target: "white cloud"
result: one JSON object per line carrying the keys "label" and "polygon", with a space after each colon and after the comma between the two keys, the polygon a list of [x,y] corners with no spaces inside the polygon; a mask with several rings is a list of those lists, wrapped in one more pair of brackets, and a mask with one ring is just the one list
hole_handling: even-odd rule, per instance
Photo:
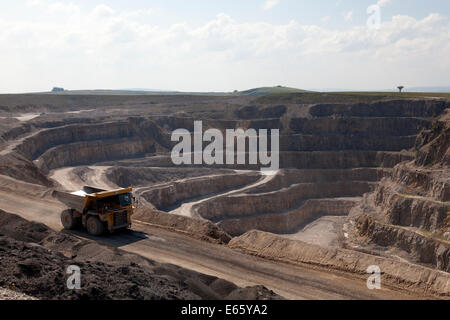
{"label": "white cloud", "polygon": [[71,15],[75,14],[79,12],[79,7],[71,2],[69,3],[56,2],[49,4],[47,8],[47,13],[52,14],[62,14]]}
{"label": "white cloud", "polygon": [[95,16],[100,17],[110,17],[114,14],[114,10],[108,6],[103,4],[99,5],[97,5],[93,10],[92,14]]}
{"label": "white cloud", "polygon": [[264,3],[263,8],[265,10],[269,10],[271,9],[280,3],[280,0],[268,0]]}
{"label": "white cloud", "polygon": [[[230,90],[276,83],[284,83],[299,87],[313,87],[382,88],[391,87],[390,82],[417,81],[406,85],[450,84],[450,27],[448,19],[438,14],[431,14],[421,20],[400,14],[383,23],[376,33],[363,26],[354,26],[344,30],[337,30],[323,26],[302,24],[294,20],[282,25],[263,22],[240,22],[225,14],[220,14],[203,25],[177,24],[167,27],[153,25],[150,19],[135,19],[136,15],[149,14],[148,10],[117,12],[106,6],[98,6],[88,12],[71,3],[62,7],[54,2],[49,2],[40,9],[41,19],[27,20],[0,20],[0,61],[4,61],[0,83],[0,92],[48,89],[57,84],[71,89],[141,87],[186,90]],[[58,14],[48,8],[63,10],[65,15]]]}
{"label": "white cloud", "polygon": [[35,7],[40,5],[44,3],[43,2],[42,0],[27,0],[26,5],[28,7]]}
{"label": "white cloud", "polygon": [[351,21],[352,21],[353,17],[353,11],[349,11],[349,12],[345,14],[344,19],[344,20],[348,22]]}
{"label": "white cloud", "polygon": [[391,0],[379,0],[376,5],[380,7],[386,6],[386,5],[390,4]]}

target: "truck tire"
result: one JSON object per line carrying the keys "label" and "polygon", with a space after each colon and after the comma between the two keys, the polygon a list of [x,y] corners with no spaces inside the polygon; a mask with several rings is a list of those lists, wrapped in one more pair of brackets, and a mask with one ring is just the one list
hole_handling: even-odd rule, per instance
{"label": "truck tire", "polygon": [[96,236],[99,236],[103,234],[105,230],[103,223],[100,221],[98,217],[94,216],[90,216],[87,220],[86,225],[87,230],[89,234]]}
{"label": "truck tire", "polygon": [[77,228],[79,225],[79,219],[75,218],[73,215],[73,211],[69,209],[70,210],[66,210],[61,213],[61,222],[65,230],[72,230]]}

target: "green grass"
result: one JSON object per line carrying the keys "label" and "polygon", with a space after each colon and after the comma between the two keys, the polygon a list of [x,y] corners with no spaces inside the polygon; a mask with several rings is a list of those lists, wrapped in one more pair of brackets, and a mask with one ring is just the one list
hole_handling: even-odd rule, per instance
{"label": "green grass", "polygon": [[239,95],[263,96],[267,95],[276,94],[286,94],[299,93],[303,93],[310,92],[305,90],[294,88],[279,86],[275,86],[277,87],[262,87],[238,92]]}
{"label": "green grass", "polygon": [[267,87],[255,88],[243,91],[229,92],[192,92],[170,91],[143,91],[121,90],[105,90],[101,89],[95,90],[68,90],[63,92],[51,93],[46,93],[44,94],[61,95],[190,95],[213,96],[236,96],[240,95],[261,96],[273,94],[285,94],[298,93],[309,92],[304,90],[299,89],[280,86],[274,87]]}
{"label": "green grass", "polygon": [[394,99],[429,98],[433,97],[450,99],[450,93],[416,93],[406,92],[402,93],[394,92],[328,92],[322,93],[287,87],[279,86],[274,87],[264,87],[236,92],[155,92],[141,91],[113,90],[73,90],[57,93],[43,93],[53,95],[83,95],[87,96],[91,95],[102,96],[177,96],[181,95],[198,96],[254,96],[257,103],[267,104],[274,103],[311,104],[320,103],[350,103],[367,102]]}
{"label": "green grass", "polygon": [[279,93],[262,96],[256,99],[256,102],[264,104],[281,103],[304,104],[327,103],[357,103],[366,102],[364,103],[383,100],[422,98],[431,98],[433,97],[450,99],[450,93],[406,93],[384,92],[328,92],[324,93],[316,92],[297,92],[295,93]]}
{"label": "green grass", "polygon": [[339,94],[347,95],[370,96],[383,96],[391,98],[419,98],[430,97],[446,98],[450,99],[450,93],[444,93],[422,92],[404,92],[400,93],[396,92],[337,92],[332,94],[334,94],[340,95]]}

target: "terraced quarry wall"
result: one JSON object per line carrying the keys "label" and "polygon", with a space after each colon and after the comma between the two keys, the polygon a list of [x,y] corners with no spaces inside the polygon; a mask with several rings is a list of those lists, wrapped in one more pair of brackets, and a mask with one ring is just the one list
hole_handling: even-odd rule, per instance
{"label": "terraced quarry wall", "polygon": [[353,243],[359,243],[371,247],[377,246],[382,248],[393,247],[406,254],[409,259],[415,262],[427,264],[448,272],[450,271],[450,199],[449,194],[450,182],[448,157],[449,151],[449,119],[447,111],[440,120],[434,123],[432,129],[423,131],[417,140],[416,160],[410,162],[397,165],[390,176],[383,179],[374,193],[366,195],[359,205],[352,210],[351,216],[356,222],[356,234],[364,239],[354,239]]}
{"label": "terraced quarry wall", "polygon": [[171,168],[165,167],[135,167],[131,166],[127,167],[114,166],[107,169],[106,173],[107,179],[121,187],[125,188],[131,186],[144,188],[154,184],[159,184],[191,178],[215,175],[227,175],[232,174],[235,172],[226,169],[200,168],[179,168],[175,167]]}
{"label": "terraced quarry wall", "polygon": [[[192,117],[199,111],[188,111],[183,116],[175,115],[134,116],[130,117],[96,114],[104,121],[96,122],[90,120],[81,125],[82,117],[70,118],[67,122],[38,119],[31,125],[23,125],[4,134],[3,138],[16,140],[7,157],[19,157],[29,172],[27,180],[49,184],[44,175],[59,168],[98,164],[122,167],[121,175],[111,169],[107,175],[122,184],[143,186],[140,195],[159,209],[166,209],[201,197],[216,196],[193,207],[194,214],[219,224],[228,232],[238,235],[253,228],[280,233],[289,233],[301,229],[307,222],[324,215],[345,216],[355,199],[375,189],[375,183],[387,174],[397,163],[414,159],[414,152],[410,151],[420,130],[432,128],[432,117],[442,112],[448,104],[438,100],[405,101],[401,100],[361,104],[318,104],[297,111],[295,106],[282,107],[278,105],[259,107],[244,107],[233,113],[231,118],[211,119],[204,106],[205,118]],[[216,166],[209,168],[219,173],[214,177],[197,178],[191,177],[183,182],[171,182],[160,176],[164,185],[151,186],[159,181],[150,173],[140,175],[136,173],[149,167],[174,167],[170,159],[170,150],[174,144],[170,139],[170,132],[181,127],[193,131],[194,119],[203,121],[204,130],[209,128],[228,129],[280,129],[280,167],[287,169],[265,183],[246,189],[244,193],[220,196],[230,190],[253,184],[259,178],[255,175],[226,175],[220,171],[225,166]],[[20,169],[13,166],[10,170],[2,169],[8,175],[18,177],[27,176]],[[234,165],[230,169],[258,169],[248,165]],[[252,110],[260,110],[252,117],[248,117]]]}
{"label": "terraced quarry wall", "polygon": [[195,198],[222,191],[229,189],[237,188],[256,182],[260,177],[258,173],[251,173],[247,174],[236,174],[216,175],[204,177],[193,178],[183,181],[179,181],[164,185],[164,186],[150,188],[140,194],[145,199],[154,205],[156,208],[161,210],[169,208],[186,199]]}
{"label": "terraced quarry wall", "polygon": [[366,182],[351,182],[343,181],[345,182],[324,183],[326,184],[314,183],[307,183],[294,185],[288,188],[267,193],[234,195],[219,198],[212,201],[203,203],[200,207],[195,208],[195,211],[205,218],[214,221],[219,221],[228,218],[244,217],[258,214],[269,213],[282,212],[301,205],[305,201],[309,199],[331,198],[342,197],[354,197],[371,190],[371,184]]}
{"label": "terraced quarry wall", "polygon": [[232,236],[239,236],[250,230],[257,230],[279,234],[292,234],[297,232],[299,228],[324,216],[346,216],[351,209],[357,204],[358,200],[350,198],[334,198],[332,199],[314,199],[306,200],[303,205],[296,209],[292,209],[286,212],[268,213],[263,213],[251,216],[244,216],[220,220],[218,226]]}
{"label": "terraced quarry wall", "polygon": [[[392,167],[400,161],[412,156],[406,153],[400,154],[396,151],[406,150],[412,147],[418,130],[429,125],[429,121],[423,118],[393,117],[357,117],[348,110],[344,113],[347,118],[338,118],[323,116],[311,119],[301,118],[293,118],[287,121],[279,119],[247,120],[218,120],[204,119],[204,129],[213,128],[225,129],[250,128],[281,129],[281,166],[285,168],[324,169],[370,167]],[[40,158],[39,167],[48,170],[71,165],[80,165],[109,160],[110,157],[115,160],[141,157],[158,152],[168,151],[174,144],[170,141],[170,131],[179,128],[193,129],[193,118],[166,117],[155,117],[155,122],[137,117],[98,123],[86,119],[86,124],[81,124],[82,118],[69,119],[65,122],[60,120],[55,122],[37,121],[35,127],[36,132],[28,136],[26,132],[33,129],[29,124],[10,130],[2,135],[6,140],[24,137],[22,142],[17,145],[16,150],[32,161]],[[116,149],[118,151],[95,157],[89,150],[88,142],[102,154],[102,149]],[[65,161],[62,156],[54,159],[57,153],[70,154]],[[416,110],[405,113],[419,116],[420,112]],[[378,108],[378,105],[367,105],[368,109]],[[421,110],[426,107],[412,105],[412,109],[417,108]],[[431,113],[427,110],[421,115],[425,117]],[[336,105],[335,115],[342,107]],[[120,146],[123,146],[124,152],[120,154]],[[241,169],[248,169],[248,166],[240,166]],[[314,110],[322,108],[318,106],[310,109]],[[126,146],[128,140],[133,146]],[[107,146],[102,148],[103,140]],[[81,150],[78,153],[70,150]],[[439,106],[432,107],[438,110]]]}
{"label": "terraced quarry wall", "polygon": [[356,181],[377,182],[390,173],[391,169],[379,168],[357,168],[353,169],[348,169],[310,170],[306,169],[302,170],[298,169],[281,169],[276,176],[268,182],[263,185],[248,190],[247,193],[253,194],[254,193],[265,193],[285,188],[297,183],[323,183],[339,181]]}
{"label": "terraced quarry wall", "polygon": [[[420,277],[418,287],[443,296],[448,288],[447,275],[429,267],[449,272],[449,158],[448,117],[434,122],[449,106],[448,102],[437,100],[404,100],[357,104],[291,104],[281,107],[280,103],[254,107],[250,103],[239,106],[226,104],[215,110],[214,99],[198,98],[195,105],[187,106],[181,97],[175,105],[164,105],[164,99],[138,106],[130,111],[122,104],[92,113],[92,117],[48,114],[21,124],[13,123],[1,127],[0,174],[47,187],[61,187],[49,178],[60,169],[77,175],[87,171],[95,178],[105,179],[124,187],[132,186],[144,205],[135,216],[142,223],[155,224],[224,245],[231,240],[230,247],[271,259],[293,263],[303,263],[363,274],[367,263],[382,263],[391,282],[400,281],[400,286],[409,287]],[[233,171],[260,168],[248,165],[175,167],[170,158],[170,151],[174,143],[170,141],[170,131],[180,128],[193,129],[194,120],[203,120],[204,129],[280,129],[280,171],[272,177],[255,172]],[[307,226],[317,222],[312,232],[323,232],[319,219],[334,216],[337,225],[328,226],[339,240],[331,249],[286,239],[307,232]],[[398,260],[405,260],[426,266],[397,264]],[[399,268],[410,268],[411,274],[403,274]],[[189,212],[172,213],[181,208]],[[335,247],[341,245],[350,250]]]}
{"label": "terraced quarry wall", "polygon": [[204,218],[213,221],[234,237],[254,229],[283,234],[290,234],[302,229],[306,224],[322,216],[346,216],[363,194],[375,190],[377,182],[391,173],[393,167],[399,163],[412,160],[415,153],[408,151],[414,147],[417,135],[421,130],[431,128],[433,116],[442,112],[447,104],[442,102],[418,101],[402,102],[404,101],[351,105],[319,105],[311,107],[309,111],[313,118],[291,118],[287,129],[283,131],[280,142],[280,160],[282,168],[293,168],[284,170],[267,183],[245,191],[245,193],[217,197],[194,206],[192,211]]}
{"label": "terraced quarry wall", "polygon": [[439,116],[448,106],[448,102],[444,100],[443,101],[429,100],[407,100],[402,100],[381,101],[371,103],[341,104],[319,104],[311,108],[310,111],[311,115],[315,117],[324,117],[336,115],[342,116],[371,117],[419,117],[430,118]]}
{"label": "terraced quarry wall", "polygon": [[87,141],[72,143],[69,145],[63,145],[49,149],[41,156],[35,162],[44,172],[48,172],[53,169],[72,166],[85,165],[100,162],[107,160],[119,160],[125,157],[129,158],[144,157],[146,154],[155,153],[158,147],[154,141],[150,140],[132,139],[127,138],[125,139],[114,139],[91,141]]}

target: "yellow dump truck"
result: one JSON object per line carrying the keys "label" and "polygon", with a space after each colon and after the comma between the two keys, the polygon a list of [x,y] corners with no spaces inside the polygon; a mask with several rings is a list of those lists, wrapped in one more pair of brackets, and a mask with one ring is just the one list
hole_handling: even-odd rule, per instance
{"label": "yellow dump truck", "polygon": [[102,234],[106,231],[113,232],[120,229],[125,229],[131,227],[131,217],[134,211],[132,191],[132,188],[121,189],[108,191],[90,187],[85,187],[80,191],[69,193],[56,191],[54,195],[69,208],[61,213],[61,222],[65,229],[70,230],[82,227],[86,229],[90,234],[98,236]]}

